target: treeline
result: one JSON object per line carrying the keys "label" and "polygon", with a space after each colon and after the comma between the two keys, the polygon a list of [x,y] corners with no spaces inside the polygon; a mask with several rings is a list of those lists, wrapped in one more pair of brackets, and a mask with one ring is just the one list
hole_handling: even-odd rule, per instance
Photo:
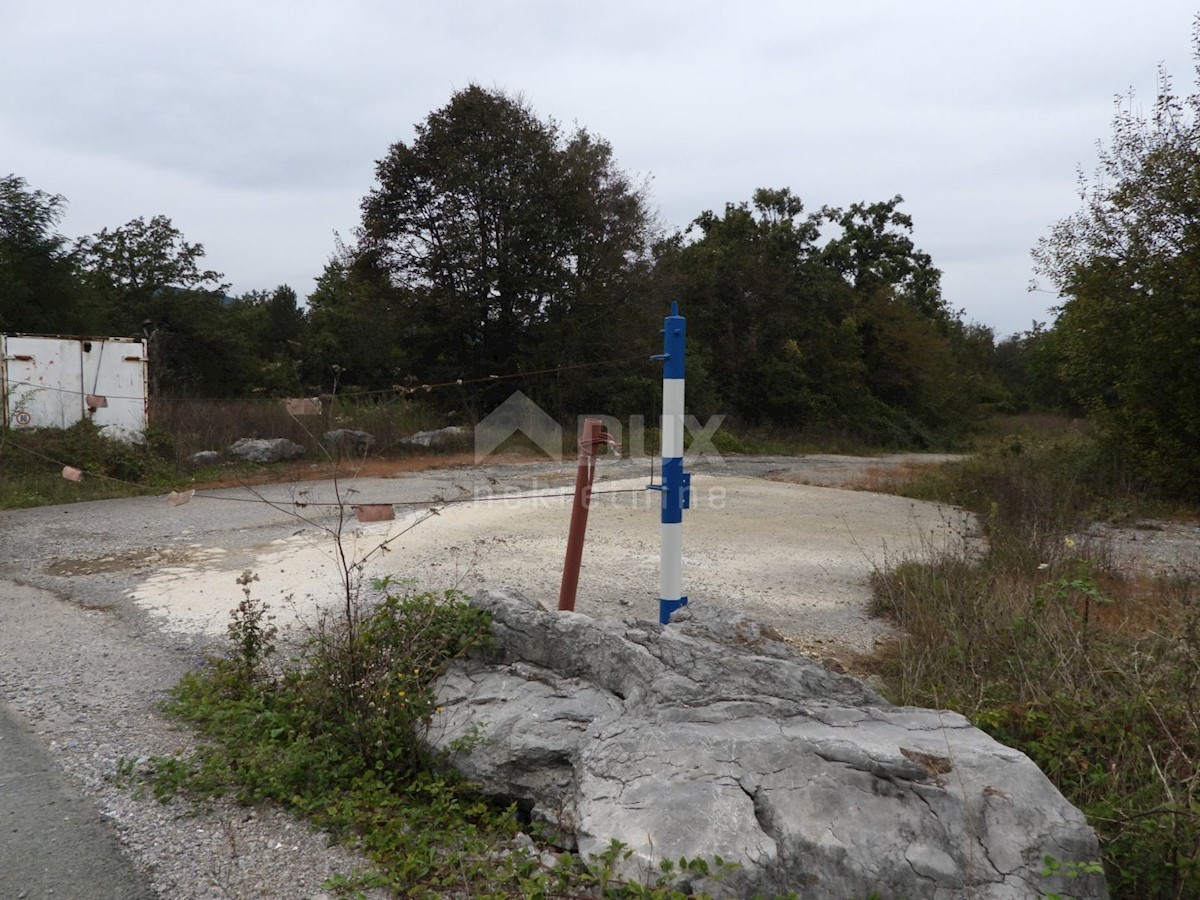
{"label": "treeline", "polygon": [[[0,180],[0,331],[148,335],[156,392],[192,396],[291,395],[342,390],[388,391],[463,380],[463,387],[424,393],[427,403],[479,417],[518,387],[563,420],[582,412],[654,413],[660,370],[649,361],[668,302],[677,299],[689,322],[689,407],[700,416],[723,412],[736,427],[793,432],[837,431],[880,445],[928,446],[953,441],[987,413],[1038,407],[1087,411],[1127,437],[1147,424],[1169,431],[1183,403],[1200,419],[1194,372],[1196,342],[1195,214],[1195,136],[1192,121],[1160,110],[1157,133],[1125,121],[1110,159],[1117,184],[1143,184],[1145,191],[1119,194],[1108,177],[1109,203],[1130,202],[1158,210],[1182,190],[1177,206],[1138,226],[1125,257],[1110,257],[1112,234],[1130,219],[1103,215],[1100,195],[1041,244],[1038,258],[1065,298],[1059,322],[998,342],[989,328],[966,322],[942,294],[937,266],[913,241],[913,224],[898,197],[809,210],[790,189],[764,189],[717,212],[703,211],[684,231],[666,232],[653,217],[647,187],[618,168],[610,144],[582,128],[566,129],[503,92],[470,86],[418,124],[412,142],[396,142],[377,164],[375,184],[361,202],[361,223],[350,240],[339,242],[304,306],[287,285],[230,298],[220,274],[204,268],[204,251],[158,215],[70,242],[56,231],[66,201],[11,176]],[[1150,448],[1162,459],[1177,463],[1193,435],[1179,432]],[[488,375],[527,374],[525,378],[488,385]],[[1170,226],[1174,244],[1154,238]]]}
{"label": "treeline", "polygon": [[154,390],[160,394],[202,396],[281,395],[355,389],[377,391],[524,372],[528,379],[431,393],[426,401],[478,417],[519,387],[556,415],[654,413],[660,372],[649,360],[669,301],[679,300],[690,327],[689,406],[699,415],[723,413],[739,426],[792,431],[830,429],[884,444],[927,445],[964,431],[983,408],[1007,402],[989,329],[965,324],[941,295],[938,269],[916,246],[900,198],[809,211],[789,189],[764,190],[719,212],[702,212],[685,231],[667,234],[655,220],[646,187],[618,168],[609,144],[581,128],[567,130],[502,92],[471,86],[419,124],[412,143],[397,142],[377,164],[377,183],[362,201],[362,221],[351,241],[339,243],[303,307],[287,285],[230,298],[221,275],[205,268],[203,246],[190,242],[162,215],[70,241],[56,232],[66,201],[10,176],[0,181],[0,330],[149,336]]}
{"label": "treeline", "polygon": [[152,394],[224,397],[263,393],[274,395],[293,393],[301,383],[298,365],[308,324],[295,292],[286,286],[229,298],[220,274],[203,268],[204,246],[188,242],[167,217],[137,218],[122,226],[70,242],[55,230],[64,211],[65,199],[30,187],[22,178],[11,175],[0,179],[0,332],[45,334],[147,337],[150,341]]}

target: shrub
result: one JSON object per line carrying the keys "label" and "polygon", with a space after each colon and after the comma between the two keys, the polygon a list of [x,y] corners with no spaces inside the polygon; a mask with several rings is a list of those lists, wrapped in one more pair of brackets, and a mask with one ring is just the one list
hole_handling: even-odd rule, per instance
{"label": "shrub", "polygon": [[[167,482],[172,470],[150,448],[126,445],[103,437],[92,421],[84,419],[64,429],[0,429],[0,508],[17,508],[154,492]],[[83,483],[66,482],[61,475],[64,464],[86,472]]]}

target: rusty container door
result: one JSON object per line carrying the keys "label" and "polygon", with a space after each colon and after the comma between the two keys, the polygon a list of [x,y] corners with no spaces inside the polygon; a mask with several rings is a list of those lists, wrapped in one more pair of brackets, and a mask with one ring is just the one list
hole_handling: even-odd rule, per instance
{"label": "rusty container door", "polygon": [[13,428],[66,427],[80,420],[84,414],[81,364],[79,343],[75,339],[11,335],[3,338],[3,354],[5,393],[5,425]]}
{"label": "rusty container door", "polygon": [[141,431],[147,427],[147,357],[145,341],[121,338],[95,339],[82,339],[78,344],[82,361],[83,389],[85,397],[103,398],[103,404],[92,408],[90,415],[97,426],[116,425]]}

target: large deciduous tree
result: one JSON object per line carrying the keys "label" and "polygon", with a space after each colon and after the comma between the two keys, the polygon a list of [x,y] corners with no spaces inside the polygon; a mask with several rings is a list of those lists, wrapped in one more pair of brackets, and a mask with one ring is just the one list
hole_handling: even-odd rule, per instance
{"label": "large deciduous tree", "polygon": [[928,321],[946,324],[953,318],[940,292],[940,271],[934,267],[930,255],[916,248],[911,236],[913,222],[911,216],[898,209],[904,198],[898,195],[887,201],[870,204],[854,202],[847,211],[828,207],[823,213],[840,231],[822,250],[822,259],[845,278],[860,297],[873,297],[882,290]]}
{"label": "large deciduous tree", "polygon": [[[646,269],[652,224],[642,189],[616,167],[609,144],[580,128],[566,134],[553,120],[540,120],[521,98],[473,85],[453,95],[449,103],[418,124],[412,143],[396,142],[377,166],[377,185],[364,200],[354,269],[368,281],[382,274],[390,291],[374,293],[401,333],[395,336],[409,348],[405,363],[422,381],[577,364],[612,355],[623,331],[643,314],[650,301],[640,289]],[[544,399],[574,406],[589,402],[581,382],[572,380],[564,393],[562,378],[555,380],[559,397]]]}
{"label": "large deciduous tree", "polygon": [[30,188],[23,178],[8,174],[0,179],[0,331],[46,333],[70,333],[87,330],[90,323],[77,291],[67,241],[55,230],[65,211],[66,202],[63,197]]}
{"label": "large deciduous tree", "polygon": [[140,216],[123,226],[77,240],[74,255],[83,280],[102,313],[106,328],[114,334],[149,335],[152,392],[224,396],[243,392],[250,383],[253,351],[246,333],[238,328],[223,292],[226,288],[219,273],[203,268],[204,249],[201,244],[188,242],[168,217],[159,215],[147,221]]}
{"label": "large deciduous tree", "polygon": [[[1038,268],[1064,296],[1055,325],[1062,374],[1075,398],[1098,420],[1127,468],[1168,493],[1200,497],[1200,270],[1200,96],[1177,98],[1168,75],[1160,73],[1158,97],[1148,117],[1137,111],[1131,96],[1118,101],[1111,143],[1100,148],[1100,164],[1093,179],[1080,178],[1082,209],[1057,224],[1033,251]],[[1194,41],[1200,62],[1200,33]]]}
{"label": "large deciduous tree", "polygon": [[118,228],[101,230],[98,234],[78,239],[74,253],[86,280],[107,306],[107,313],[111,323],[126,330],[140,329],[142,322],[157,309],[156,302],[170,293],[218,294],[226,288],[219,273],[201,268],[205,252],[202,244],[188,242],[167,216],[157,215],[147,221],[141,216]]}

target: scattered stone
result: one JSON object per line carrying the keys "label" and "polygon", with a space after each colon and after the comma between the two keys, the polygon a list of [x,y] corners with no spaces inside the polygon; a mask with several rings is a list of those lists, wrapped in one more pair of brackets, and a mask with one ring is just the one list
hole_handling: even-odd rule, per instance
{"label": "scattered stone", "polygon": [[722,857],[740,867],[717,881],[686,879],[680,885],[735,897],[796,892],[809,899],[866,896],[1021,898],[1059,891],[1078,898],[1107,897],[1104,876],[1044,877],[1046,855],[1065,863],[1098,860],[1098,842],[1085,820],[1025,755],[999,744],[956,713],[893,706],[853,677],[833,673],[792,650],[771,631],[734,612],[700,606],[679,611],[670,626],[546,611],[515,592],[481,590],[471,602],[491,615],[497,642],[494,658],[463,660],[436,685],[440,711],[431,724],[429,741],[445,751],[462,742],[453,764],[492,795],[517,803],[556,836],[558,844],[592,860],[618,839],[633,852],[617,866],[626,878],[653,878],[662,859]]}
{"label": "scattered stone", "polygon": [[138,429],[116,424],[109,424],[99,428],[100,435],[110,441],[132,447],[143,447],[146,443],[146,438],[144,432]]}
{"label": "scattered stone", "polygon": [[197,467],[202,467],[216,464],[220,462],[222,457],[218,451],[206,450],[194,453],[187,458],[187,462],[190,466]]}
{"label": "scattered stone", "polygon": [[431,431],[421,431],[401,440],[400,444],[432,449],[444,448],[464,443],[471,433],[471,429],[461,426],[449,426],[444,428]]}
{"label": "scattered stone", "polygon": [[257,463],[271,463],[283,460],[291,460],[304,455],[305,451],[304,447],[288,439],[283,438],[265,439],[256,439],[244,438],[227,447],[227,454],[236,458]]}
{"label": "scattered stone", "polygon": [[370,434],[364,431],[345,429],[339,429],[325,432],[322,439],[324,445],[330,450],[338,453],[359,456],[365,456],[375,444],[375,438]]}

